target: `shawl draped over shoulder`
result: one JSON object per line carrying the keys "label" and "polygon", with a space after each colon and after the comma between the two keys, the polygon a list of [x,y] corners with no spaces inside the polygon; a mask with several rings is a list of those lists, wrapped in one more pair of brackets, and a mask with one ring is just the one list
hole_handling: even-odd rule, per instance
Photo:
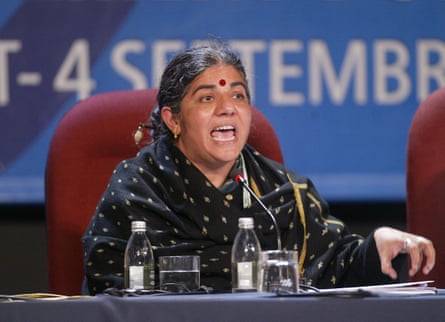
{"label": "shawl draped over shoulder", "polygon": [[[147,234],[152,244],[156,262],[159,256],[197,254],[201,259],[201,285],[212,288],[216,291],[229,291],[231,287],[231,247],[238,228],[238,217],[254,216],[255,230],[263,250],[276,249],[277,245],[275,231],[272,221],[254,199],[250,208],[243,208],[242,187],[234,183],[230,189],[218,189],[178,150],[169,138],[162,138],[141,150],[135,158],[123,161],[118,165],[112,175],[108,186],[82,239],[85,257],[86,282],[89,294],[97,294],[110,287],[123,288],[123,266],[125,247],[131,231],[131,220],[144,220],[147,224]],[[380,270],[380,263],[372,234],[367,239],[351,233],[342,221],[330,215],[327,203],[321,198],[310,180],[261,155],[247,144],[242,152],[246,166],[249,184],[275,217],[280,229],[283,249],[299,251],[300,272],[307,284],[319,287],[336,287],[390,281]]]}

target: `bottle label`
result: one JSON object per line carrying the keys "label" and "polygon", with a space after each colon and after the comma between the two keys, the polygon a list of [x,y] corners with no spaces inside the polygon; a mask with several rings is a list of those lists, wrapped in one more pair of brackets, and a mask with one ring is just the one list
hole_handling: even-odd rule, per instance
{"label": "bottle label", "polygon": [[253,271],[252,266],[252,262],[239,262],[238,264],[237,262],[238,282],[238,288],[243,289],[248,289],[253,288],[253,278],[252,273]]}
{"label": "bottle label", "polygon": [[134,289],[144,289],[144,266],[129,266],[129,288]]}

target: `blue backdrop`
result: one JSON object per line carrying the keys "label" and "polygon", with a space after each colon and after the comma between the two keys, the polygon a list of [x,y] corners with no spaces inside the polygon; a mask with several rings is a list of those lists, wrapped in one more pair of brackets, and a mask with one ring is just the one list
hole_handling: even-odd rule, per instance
{"label": "blue backdrop", "polygon": [[277,130],[288,167],[311,177],[322,194],[329,200],[403,200],[405,196],[405,164],[407,135],[412,117],[419,103],[432,91],[445,85],[445,2],[438,0],[371,1],[355,0],[334,1],[320,0],[200,0],[134,0],[78,0],[7,0],[0,4],[0,202],[43,202],[45,161],[50,139],[55,126],[66,111],[78,100],[99,92],[133,88],[157,87],[159,76],[164,66],[175,53],[206,39],[221,39],[231,44],[240,54],[248,72],[255,105],[263,111]]}

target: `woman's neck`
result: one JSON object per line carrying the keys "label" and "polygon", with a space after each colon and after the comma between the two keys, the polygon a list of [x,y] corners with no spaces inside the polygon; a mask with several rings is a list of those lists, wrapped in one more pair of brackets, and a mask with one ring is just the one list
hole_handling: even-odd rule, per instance
{"label": "woman's neck", "polygon": [[225,182],[235,162],[235,160],[221,166],[212,168],[207,167],[203,167],[199,165],[195,165],[206,177],[210,182],[214,186],[219,189]]}

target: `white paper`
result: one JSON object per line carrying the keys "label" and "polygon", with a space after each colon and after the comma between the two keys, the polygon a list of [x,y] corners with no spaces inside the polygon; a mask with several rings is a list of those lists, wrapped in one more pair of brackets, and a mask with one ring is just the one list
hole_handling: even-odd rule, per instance
{"label": "white paper", "polygon": [[340,288],[319,289],[319,294],[330,294],[349,295],[359,294],[364,292],[368,292],[372,295],[415,295],[430,294],[434,294],[438,291],[435,287],[427,286],[434,281],[429,280],[427,281],[423,281],[400,283],[387,284],[367,286],[350,287]]}

